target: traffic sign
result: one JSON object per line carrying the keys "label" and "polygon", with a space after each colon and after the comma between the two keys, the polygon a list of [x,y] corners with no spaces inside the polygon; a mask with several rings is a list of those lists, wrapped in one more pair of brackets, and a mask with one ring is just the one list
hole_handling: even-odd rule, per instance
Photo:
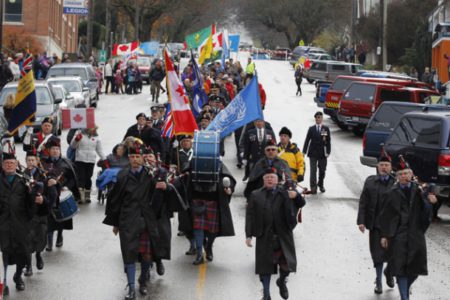
{"label": "traffic sign", "polygon": [[107,60],[107,51],[105,50],[99,50],[98,55],[98,61],[101,62],[106,62]]}

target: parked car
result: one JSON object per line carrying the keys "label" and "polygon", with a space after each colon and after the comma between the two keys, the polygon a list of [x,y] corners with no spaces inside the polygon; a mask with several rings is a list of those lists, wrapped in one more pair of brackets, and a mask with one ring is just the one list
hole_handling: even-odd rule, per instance
{"label": "parked car", "polygon": [[443,105],[436,105],[401,102],[383,102],[372,116],[367,126],[363,136],[363,155],[359,157],[361,164],[372,167],[376,167],[378,158],[382,152],[382,148],[391,132],[392,132],[396,125],[403,115],[409,112],[436,111],[450,110],[450,107]]}
{"label": "parked car", "polygon": [[151,61],[150,57],[146,56],[140,56],[136,59],[131,60],[128,62],[132,62],[136,64],[137,64],[138,68],[140,72],[141,76],[143,82],[147,82],[147,84],[150,84],[150,78],[149,76],[151,68]]}
{"label": "parked car", "polygon": [[59,85],[64,86],[65,90],[70,93],[74,100],[74,105],[68,107],[73,107],[81,105],[85,105],[85,107],[90,107],[90,97],[89,88],[84,86],[81,78],[73,76],[63,76],[61,77],[52,77],[46,80],[50,86]]}
{"label": "parked car", "polygon": [[433,89],[428,84],[412,79],[400,79],[380,77],[364,77],[365,75],[363,76],[338,76],[331,86],[328,90],[326,95],[325,102],[324,113],[330,116],[332,120],[336,122],[341,127],[345,130],[345,125],[341,124],[338,119],[337,114],[338,110],[339,102],[341,98],[344,93],[353,82],[371,82],[392,84],[399,85],[407,87],[418,87],[422,88]]}
{"label": "parked car", "polygon": [[[52,117],[54,121],[53,134],[56,135],[60,135],[62,131],[62,118],[61,111],[59,105],[63,100],[60,98],[55,98],[51,90],[49,85],[44,81],[35,81],[35,89],[36,97],[37,109],[34,122],[33,127],[36,131],[40,129],[41,124],[42,120],[46,117]],[[3,114],[3,104],[7,96],[7,95],[11,93],[15,95],[17,91],[18,82],[9,82],[3,89],[0,95],[0,114]]]}
{"label": "parked car", "polygon": [[395,101],[419,103],[423,103],[425,98],[431,95],[439,93],[427,89],[403,87],[403,86],[384,83],[362,82],[353,82],[345,92],[339,103],[338,112],[338,121],[342,122],[346,125],[352,128],[354,133],[358,135],[362,134],[372,115],[383,101]]}
{"label": "parked car", "polygon": [[399,155],[402,155],[409,164],[415,175],[423,182],[430,182],[436,184],[435,192],[438,197],[448,199],[450,194],[450,134],[450,111],[431,111],[423,113],[411,112],[403,115],[391,134],[387,139],[384,148],[387,154],[392,157],[392,161],[394,166],[399,163]]}
{"label": "parked car", "polygon": [[52,85],[50,86],[55,98],[60,98],[63,100],[60,104],[60,108],[74,108],[80,105],[76,103],[76,102],[74,98],[66,89],[63,85]]}
{"label": "parked car", "polygon": [[324,107],[325,99],[327,92],[332,84],[331,82],[327,81],[318,81],[320,82],[316,82],[316,96],[314,97],[314,101],[317,105],[319,107]]}
{"label": "parked car", "polygon": [[294,66],[302,56],[307,56],[308,54],[319,53],[323,54],[327,54],[327,53],[324,49],[316,47],[302,46],[297,46],[292,52],[291,54],[290,63],[293,67]]}
{"label": "parked car", "polygon": [[324,60],[329,61],[333,60],[332,56],[326,53],[312,53],[308,55],[308,58],[311,60]]}
{"label": "parked car", "polygon": [[359,64],[349,63],[334,61],[312,61],[311,68],[305,69],[304,74],[304,78],[310,83],[317,81],[328,81],[333,82],[338,76],[343,75],[355,75],[363,66]]}
{"label": "parked car", "polygon": [[271,59],[276,60],[285,60],[290,59],[291,54],[291,50],[288,48],[278,48],[275,50],[271,51]]}
{"label": "parked car", "polygon": [[90,106],[95,107],[97,106],[97,101],[99,100],[98,89],[99,84],[96,76],[95,71],[91,65],[86,63],[65,63],[61,64],[57,64],[51,67],[48,72],[46,79],[54,77],[63,77],[72,76],[79,77],[82,79],[84,86],[89,88],[90,98]]}

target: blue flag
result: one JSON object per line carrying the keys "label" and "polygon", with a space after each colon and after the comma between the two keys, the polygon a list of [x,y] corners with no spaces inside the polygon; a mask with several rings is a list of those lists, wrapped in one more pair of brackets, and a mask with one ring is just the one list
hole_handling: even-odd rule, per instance
{"label": "blue flag", "polygon": [[193,109],[192,111],[195,117],[199,114],[202,109],[203,105],[208,102],[208,98],[204,90],[203,82],[200,71],[193,55],[191,55],[191,60],[193,72],[192,71],[193,80],[192,84],[193,94]]}
{"label": "blue flag", "polygon": [[159,48],[159,42],[155,41],[151,41],[149,42],[145,42],[140,44],[140,48],[142,53],[146,55],[150,55],[155,56],[158,54]]}
{"label": "blue flag", "polygon": [[229,39],[230,45],[229,47],[231,52],[238,52],[239,48],[240,39],[240,35],[229,35]]}
{"label": "blue flag", "polygon": [[217,115],[206,130],[221,131],[220,135],[221,139],[228,135],[232,132],[248,123],[258,119],[263,119],[263,113],[262,113],[257,76],[255,76],[250,82],[234,99],[228,106]]}

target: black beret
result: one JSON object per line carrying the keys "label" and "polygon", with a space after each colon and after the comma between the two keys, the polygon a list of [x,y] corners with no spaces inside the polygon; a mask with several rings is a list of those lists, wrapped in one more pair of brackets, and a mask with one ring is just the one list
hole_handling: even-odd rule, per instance
{"label": "black beret", "polygon": [[378,159],[378,162],[391,162],[390,158],[386,156],[382,155],[384,156],[380,156]]}
{"label": "black beret", "polygon": [[61,147],[61,143],[60,139],[54,136],[53,136],[49,138],[45,145],[45,148],[49,149],[53,147]]}
{"label": "black beret", "polygon": [[180,142],[185,139],[190,139],[194,138],[190,135],[180,135],[178,136],[177,137],[178,141],[180,141]]}
{"label": "black beret", "polygon": [[266,143],[266,144],[265,148],[270,147],[277,147],[276,143],[274,139],[269,139]]}
{"label": "black beret", "polygon": [[37,152],[35,148],[33,147],[32,149],[26,152],[26,157],[37,156]]}
{"label": "black beret", "polygon": [[289,136],[289,138],[292,138],[292,132],[286,127],[284,127],[280,130],[279,135],[283,135],[284,134]]}
{"label": "black beret", "polygon": [[145,113],[142,112],[137,115],[136,116],[136,120],[137,120],[141,117],[147,118],[146,117]]}
{"label": "black beret", "polygon": [[319,111],[317,111],[314,115],[314,117],[321,116],[323,116],[323,113]]}
{"label": "black beret", "polygon": [[3,152],[2,155],[2,159],[3,161],[8,160],[16,160],[15,154],[13,153]]}
{"label": "black beret", "polygon": [[42,121],[41,123],[44,124],[44,123],[48,123],[53,124],[53,120],[52,117],[45,117]]}
{"label": "black beret", "polygon": [[207,120],[211,120],[210,115],[208,114],[203,114],[200,119],[201,120],[206,119]]}
{"label": "black beret", "polygon": [[154,111],[159,111],[160,109],[160,107],[158,106],[152,106],[151,109],[152,113]]}
{"label": "black beret", "polygon": [[145,147],[141,147],[143,148],[142,150],[142,154],[152,154],[154,153],[153,149],[149,146]]}
{"label": "black beret", "polygon": [[128,149],[128,153],[131,154],[136,154],[140,155],[144,154],[145,147],[142,144],[136,143],[132,144]]}

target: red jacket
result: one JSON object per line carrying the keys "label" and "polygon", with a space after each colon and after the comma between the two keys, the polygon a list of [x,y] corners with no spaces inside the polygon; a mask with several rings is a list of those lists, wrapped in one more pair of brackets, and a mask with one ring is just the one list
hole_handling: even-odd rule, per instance
{"label": "red jacket", "polygon": [[233,100],[235,96],[234,90],[234,86],[231,82],[227,82],[225,85],[225,87],[229,95],[231,101],[232,100]]}
{"label": "red jacket", "polygon": [[263,110],[265,108],[266,100],[266,95],[265,91],[263,87],[260,83],[258,83],[259,87],[259,91],[261,100],[261,105]]}

